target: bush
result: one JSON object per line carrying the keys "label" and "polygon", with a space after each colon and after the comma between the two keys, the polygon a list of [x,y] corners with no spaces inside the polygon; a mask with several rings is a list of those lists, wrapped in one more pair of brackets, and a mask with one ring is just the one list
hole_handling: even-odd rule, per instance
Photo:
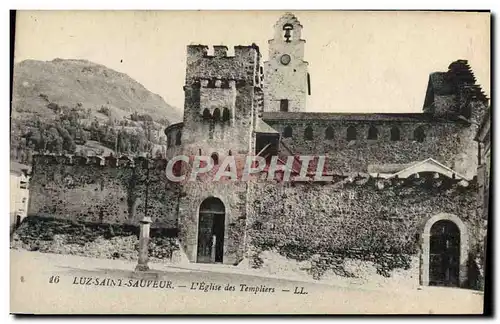
{"label": "bush", "polygon": [[109,107],[105,106],[101,106],[98,110],[98,112],[104,115],[109,117],[110,115],[111,117],[111,112]]}
{"label": "bush", "polygon": [[[64,246],[74,245],[82,247],[87,246],[93,242],[100,246],[107,244],[115,245],[120,242],[130,242],[130,237],[134,236],[138,239],[140,230],[138,226],[126,224],[112,224],[81,222],[45,217],[36,217],[30,216],[25,219],[15,233],[18,239],[24,244],[24,248],[33,251],[41,251],[61,253],[69,253],[63,248],[57,248],[56,237],[64,236],[63,240]],[[149,244],[150,257],[154,259],[171,259],[173,252],[179,249],[176,239],[177,237],[177,229],[171,229],[153,228],[150,233],[151,237]],[[110,258],[130,259],[127,255],[134,254],[137,249],[137,243],[134,252],[127,247],[125,252],[115,252],[106,256]],[[78,254],[84,254],[85,250],[80,248]],[[123,238],[123,240],[116,241],[116,238]]]}

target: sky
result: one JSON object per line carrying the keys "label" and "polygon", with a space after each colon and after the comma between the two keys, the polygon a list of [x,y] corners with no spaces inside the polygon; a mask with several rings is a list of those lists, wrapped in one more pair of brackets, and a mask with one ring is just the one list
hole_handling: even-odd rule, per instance
{"label": "sky", "polygon": [[[450,63],[458,59],[467,59],[486,96],[490,97],[490,13],[426,12],[294,11],[302,26],[302,38],[306,40],[304,61],[309,62],[312,95],[307,98],[307,112],[421,112],[429,75],[436,71],[446,71]],[[186,46],[190,44],[218,45],[223,44],[228,46],[258,44],[265,61],[268,54],[268,40],[273,37],[273,25],[284,12],[276,11],[17,11],[14,62],[30,59],[50,61],[55,58],[74,59],[85,59],[127,74],[142,84],[149,90],[162,96],[167,103],[182,109],[184,100],[183,86],[185,74]]]}

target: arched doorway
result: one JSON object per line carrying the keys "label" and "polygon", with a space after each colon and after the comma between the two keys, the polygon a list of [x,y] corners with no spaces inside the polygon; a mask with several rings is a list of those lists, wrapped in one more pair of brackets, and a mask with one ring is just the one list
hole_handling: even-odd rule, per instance
{"label": "arched doorway", "polygon": [[219,198],[211,197],[206,199],[201,203],[199,211],[198,234],[197,257],[197,263],[223,263],[224,245],[225,223],[225,206]]}
{"label": "arched doorway", "polygon": [[16,229],[20,226],[21,222],[21,217],[22,216],[18,215],[16,217],[15,227]]}
{"label": "arched doorway", "polygon": [[461,287],[465,285],[467,281],[468,236],[467,228],[460,218],[455,215],[446,213],[440,213],[427,220],[424,227],[421,241],[422,245],[420,283],[425,286],[432,285]]}
{"label": "arched doorway", "polygon": [[459,287],[460,256],[460,232],[458,226],[450,220],[440,220],[433,224],[430,231],[429,265],[429,285],[434,286],[444,286]]}

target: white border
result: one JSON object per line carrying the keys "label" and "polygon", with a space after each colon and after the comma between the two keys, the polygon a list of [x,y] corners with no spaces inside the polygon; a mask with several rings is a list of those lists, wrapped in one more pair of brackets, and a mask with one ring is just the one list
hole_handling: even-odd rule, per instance
{"label": "white border", "polygon": [[[2,56],[2,101],[5,105],[2,110],[4,117],[0,118],[2,133],[1,143],[3,155],[0,175],[5,178],[1,182],[4,186],[8,186],[7,169],[10,165],[8,150],[9,145],[7,133],[9,126],[8,104],[9,100],[10,50],[10,34],[9,9],[162,9],[171,9],[175,10],[186,9],[196,10],[201,9],[234,9],[239,10],[250,9],[257,10],[290,9],[301,10],[325,9],[326,1],[314,3],[310,1],[296,0],[281,1],[255,0],[250,2],[244,1],[221,1],[185,0],[177,2],[171,1],[167,4],[159,1],[143,0],[139,1],[121,0],[110,1],[100,0],[75,0],[71,1],[55,0],[24,0],[17,1],[7,0],[0,3],[2,8],[1,15],[2,19],[0,35],[1,39],[0,43],[3,48],[0,52]],[[410,1],[384,1],[380,0],[375,2],[350,0],[331,4],[330,9],[345,10],[349,9],[358,10],[366,9],[385,10],[462,10],[475,9],[492,10],[493,14],[497,14],[500,1],[488,0],[465,1],[461,0],[449,1],[428,0]],[[4,288],[9,286],[9,268],[3,268],[2,278],[2,308],[1,312],[4,316],[9,313],[10,290]],[[0,206],[6,209],[9,203],[7,195],[8,190],[4,187],[2,191]],[[5,247],[1,249],[3,265],[9,265],[9,249]],[[4,214],[5,222],[2,233],[7,236],[7,209]],[[493,174],[495,184],[500,182],[500,171]],[[105,319],[88,318],[94,323],[99,323]],[[495,239],[496,245],[494,251],[499,251],[499,239]],[[498,32],[493,34],[495,38],[494,44],[498,44]],[[259,323],[272,319],[255,318]],[[497,234],[500,223],[497,219],[495,229]],[[493,93],[497,93],[499,83],[496,83]],[[6,322],[10,322],[15,319],[10,315]],[[73,320],[82,321],[87,319],[78,318]],[[338,318],[334,320],[343,322],[345,320]],[[495,137],[493,143],[500,143]],[[170,321],[177,321],[173,318],[166,318]],[[8,239],[5,237],[3,241],[7,243]],[[496,219],[495,214],[489,216]],[[492,201],[499,201],[493,197]],[[139,321],[136,317],[132,321]],[[499,132],[495,132],[497,138]],[[499,124],[499,120],[494,121]],[[304,318],[300,320],[308,320]]]}

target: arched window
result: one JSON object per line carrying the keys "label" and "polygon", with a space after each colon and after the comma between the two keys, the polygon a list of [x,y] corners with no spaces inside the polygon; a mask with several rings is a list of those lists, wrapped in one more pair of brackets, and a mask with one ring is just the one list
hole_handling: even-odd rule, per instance
{"label": "arched window", "polygon": [[168,148],[172,147],[174,142],[174,135],[175,134],[171,133],[166,137],[168,138],[168,142],[167,144]]}
{"label": "arched window", "polygon": [[334,138],[334,132],[333,127],[329,126],[325,131],[325,139],[330,140]]}
{"label": "arched window", "polygon": [[232,150],[229,150],[228,155],[231,156],[232,156]]}
{"label": "arched window", "polygon": [[203,118],[206,119],[210,119],[211,117],[210,111],[206,108],[203,111]]}
{"label": "arched window", "polygon": [[290,42],[290,38],[292,38],[293,34],[293,26],[290,24],[286,24],[283,26],[285,42]]}
{"label": "arched window", "polygon": [[416,140],[418,142],[422,142],[424,141],[426,136],[424,130],[422,126],[418,126],[414,131],[414,140]]}
{"label": "arched window", "polygon": [[313,130],[311,126],[307,126],[304,132],[304,138],[307,140],[312,140],[313,138]]}
{"label": "arched window", "polygon": [[217,153],[212,153],[211,157],[213,164],[214,165],[218,165],[219,161],[219,159]]}
{"label": "arched window", "polygon": [[368,130],[368,134],[367,139],[370,140],[376,140],[378,137],[378,129],[376,127],[372,126],[370,126]]}
{"label": "arched window", "polygon": [[181,145],[181,138],[182,134],[181,131],[178,131],[176,135],[175,145]]}
{"label": "arched window", "polygon": [[283,133],[283,137],[286,138],[291,138],[293,133],[292,130],[291,126],[286,126]]}
{"label": "arched window", "polygon": [[221,119],[221,114],[219,109],[217,108],[216,108],[213,113],[213,118],[216,122],[217,121]]}
{"label": "arched window", "polygon": [[358,139],[357,138],[357,131],[355,127],[353,126],[349,126],[347,129],[347,140],[349,141]]}
{"label": "arched window", "polygon": [[222,118],[223,121],[229,121],[230,117],[230,113],[228,108],[224,108]]}
{"label": "arched window", "polygon": [[393,127],[392,126],[390,135],[391,137],[391,141],[399,141],[401,139],[400,135],[400,131],[398,127]]}

